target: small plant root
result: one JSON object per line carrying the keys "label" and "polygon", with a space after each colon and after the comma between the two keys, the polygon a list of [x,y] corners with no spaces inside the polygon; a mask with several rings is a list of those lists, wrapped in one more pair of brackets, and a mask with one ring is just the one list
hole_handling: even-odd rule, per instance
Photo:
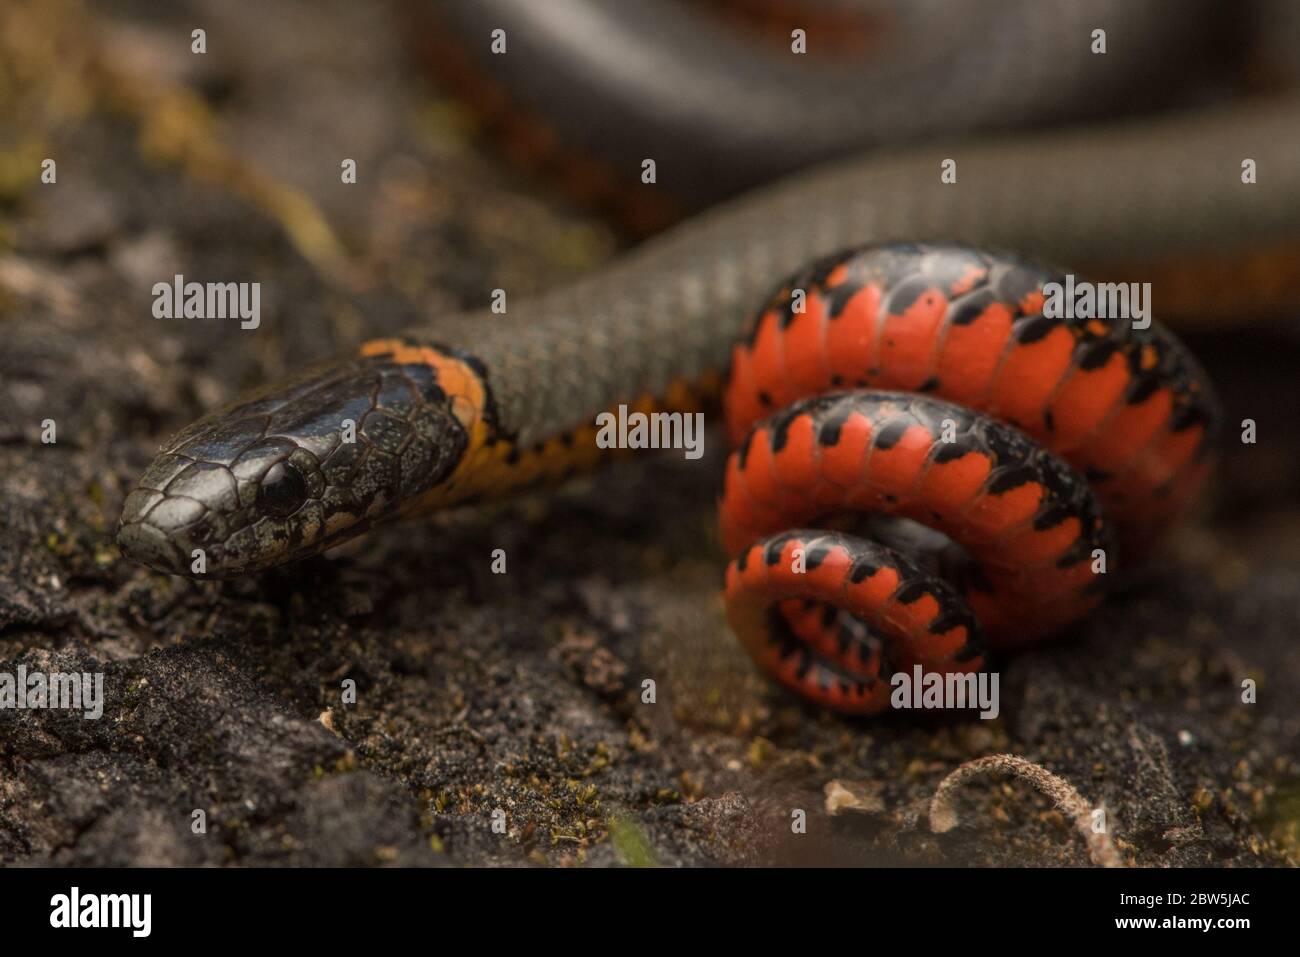
{"label": "small plant root", "polygon": [[959,766],[940,783],[931,800],[929,815],[931,831],[944,834],[957,826],[958,820],[955,804],[955,795],[959,788],[976,777],[995,772],[1005,772],[1029,782],[1052,799],[1058,809],[1068,816],[1084,839],[1092,862],[1099,867],[1125,867],[1124,863],[1109,834],[1109,828],[1099,833],[1092,826],[1092,808],[1071,784],[1041,766],[1012,754],[997,754],[974,759]]}

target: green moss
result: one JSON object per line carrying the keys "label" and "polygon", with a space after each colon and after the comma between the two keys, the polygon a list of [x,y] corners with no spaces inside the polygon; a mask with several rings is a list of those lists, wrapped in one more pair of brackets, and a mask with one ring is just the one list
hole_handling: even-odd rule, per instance
{"label": "green moss", "polygon": [[653,867],[659,864],[644,830],[635,819],[622,815],[612,815],[608,821],[610,840],[624,861],[629,867]]}
{"label": "green moss", "polygon": [[1293,863],[1300,863],[1300,781],[1292,781],[1279,786],[1268,799],[1259,820],[1261,828]]}

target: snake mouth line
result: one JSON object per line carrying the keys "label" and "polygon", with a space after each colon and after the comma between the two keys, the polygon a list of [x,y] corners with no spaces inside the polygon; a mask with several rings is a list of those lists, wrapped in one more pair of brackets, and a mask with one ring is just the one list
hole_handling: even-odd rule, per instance
{"label": "snake mouth line", "polygon": [[[124,522],[118,528],[115,541],[119,549],[127,558],[160,572],[203,580],[235,578],[264,571],[320,554],[367,533],[377,524],[368,519],[363,519],[348,527],[327,535],[319,541],[289,549],[261,561],[237,562],[223,558],[219,547],[204,550],[201,556],[178,545],[176,536],[150,523],[146,517]],[[201,572],[194,571],[194,565],[201,557],[205,570]]]}

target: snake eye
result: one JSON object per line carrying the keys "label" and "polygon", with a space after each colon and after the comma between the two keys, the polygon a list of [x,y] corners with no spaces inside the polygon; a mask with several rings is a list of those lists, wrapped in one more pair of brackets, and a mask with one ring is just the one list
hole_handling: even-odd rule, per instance
{"label": "snake eye", "polygon": [[307,498],[306,482],[298,469],[287,462],[279,462],[268,471],[260,484],[259,503],[264,511],[276,518],[286,518],[300,508]]}

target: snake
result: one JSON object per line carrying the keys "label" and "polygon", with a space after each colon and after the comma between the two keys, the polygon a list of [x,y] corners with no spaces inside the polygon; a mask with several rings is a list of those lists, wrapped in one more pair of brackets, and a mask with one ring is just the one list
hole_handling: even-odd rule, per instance
{"label": "snake", "polygon": [[[415,43],[439,81],[473,106],[473,116],[515,160],[544,171],[546,181],[604,209],[635,233],[647,233],[732,195],[851,151],[894,145],[930,136],[1008,129],[1136,111],[1172,102],[1185,93],[1186,63],[1195,62],[1206,83],[1233,64],[1222,50],[1234,29],[1222,9],[1204,0],[587,0],[422,0],[409,4]],[[664,171],[655,191],[627,190],[622,170],[636,170],[648,156]],[[1106,54],[1092,53],[1092,32],[1107,28]],[[806,55],[792,54],[793,31],[805,34]],[[770,36],[754,36],[753,22],[771,25]],[[504,49],[487,41],[499,29]]]}
{"label": "snake", "polygon": [[[1294,255],[1300,194],[1300,100],[1278,97],[1244,105],[1203,106],[1146,117],[853,149],[716,203],[583,278],[495,314],[486,309],[438,317],[257,390],[203,417],[169,439],[125,499],[116,538],[125,556],[165,573],[208,579],[248,575],[317,555],[382,523],[480,501],[591,469],[618,454],[598,441],[597,416],[614,408],[675,416],[723,406],[730,443],[719,507],[728,623],[759,666],[794,693],[836,711],[871,715],[888,707],[889,675],[903,667],[964,674],[983,668],[987,654],[1057,634],[1098,604],[1121,556],[1143,555],[1194,504],[1210,470],[1221,413],[1210,381],[1188,349],[1158,322],[1139,324],[1121,316],[1058,315],[1044,307],[1050,289],[1075,275],[1055,263],[1081,264],[1100,275],[1161,275],[1156,298],[1175,285],[1162,270],[1187,264],[1179,283],[1243,274]],[[1243,157],[1260,170],[1258,183],[1243,182]]]}

